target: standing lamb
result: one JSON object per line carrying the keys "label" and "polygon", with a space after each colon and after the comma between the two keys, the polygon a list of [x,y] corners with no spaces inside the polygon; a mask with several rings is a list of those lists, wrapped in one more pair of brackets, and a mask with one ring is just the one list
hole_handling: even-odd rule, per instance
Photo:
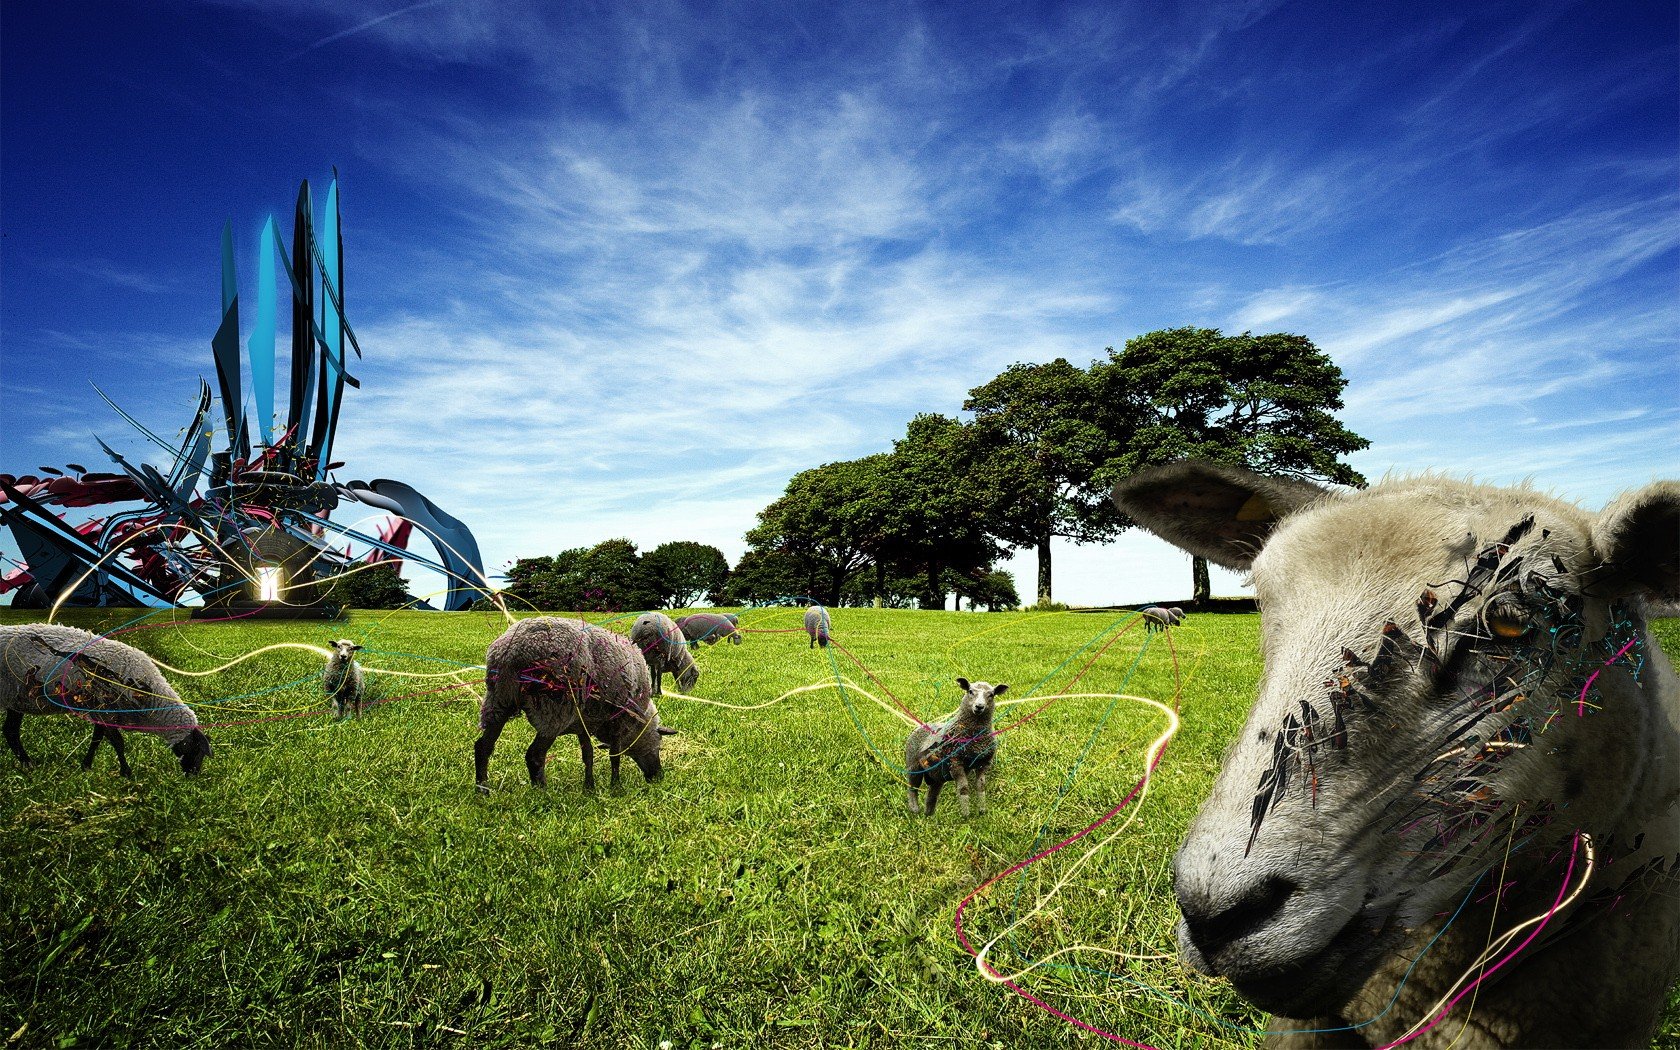
{"label": "standing lamb", "polygon": [[630,633],[630,640],[643,655],[651,677],[653,696],[662,695],[662,679],[667,670],[671,673],[679,689],[686,691],[693,690],[699,676],[699,668],[689,650],[689,644],[682,629],[666,615],[656,612],[647,612],[636,619]]}
{"label": "standing lamb", "polygon": [[1260,694],[1174,861],[1181,956],[1195,969],[1229,978],[1241,995],[1274,1014],[1272,1046],[1393,1045],[1417,1033],[1408,1046],[1648,1046],[1680,964],[1680,681],[1646,627],[1646,599],[1680,595],[1680,482],[1662,481],[1622,495],[1597,515],[1523,487],[1495,488],[1431,477],[1389,480],[1361,491],[1333,493],[1305,483],[1193,460],[1147,471],[1119,484],[1114,500],[1131,519],[1190,552],[1251,574],[1264,615]]}
{"label": "standing lamb", "polygon": [[699,613],[681,617],[676,620],[689,648],[696,648],[698,643],[703,641],[706,645],[715,645],[721,638],[727,638],[733,644],[740,645],[743,639],[738,627],[738,617],[732,614]]}
{"label": "standing lamb", "polygon": [[1148,632],[1154,632],[1177,626],[1183,622],[1185,615],[1181,607],[1171,607],[1149,606],[1139,610],[1139,615],[1144,619]]}
{"label": "standing lamb", "polygon": [[661,777],[660,746],[662,737],[676,732],[661,725],[652,700],[648,664],[627,637],[580,620],[536,616],[518,621],[488,648],[486,660],[486,694],[480,717],[481,735],[474,746],[478,789],[488,791],[488,763],[504,724],[522,710],[538,734],[526,754],[526,764],[533,786],[546,787],[544,763],[548,751],[558,735],[577,735],[585,770],[584,787],[594,788],[592,736],[609,749],[613,787],[620,786],[620,758],[628,753],[649,782]]}
{"label": "standing lamb", "polygon": [[806,609],[804,617],[804,629],[810,639],[808,649],[820,645],[826,649],[830,641],[830,619],[828,611],[822,605],[812,605]]}
{"label": "standing lamb", "polygon": [[125,752],[122,729],[156,733],[170,745],[186,775],[198,773],[212,749],[192,710],[182,702],[148,655],[130,646],[74,628],[45,623],[0,627],[0,708],[6,712],[3,733],[12,752],[25,767],[32,763],[20,740],[22,715],[75,714],[93,723],[92,741],[81,766],[91,768],[101,740],[108,740],[117,754],[121,775],[132,776]]}
{"label": "standing lamb", "polygon": [[991,685],[985,682],[970,683],[960,676],[956,681],[965,693],[961,706],[951,719],[937,724],[920,726],[911,733],[906,746],[906,766],[908,777],[908,807],[911,815],[922,813],[918,792],[925,779],[929,787],[925,814],[932,817],[942,786],[956,780],[963,817],[970,816],[969,792],[976,793],[978,814],[986,814],[985,779],[998,750],[993,725],[996,698],[1007,692],[1008,684]]}
{"label": "standing lamb", "polygon": [[330,702],[335,718],[343,718],[347,712],[358,717],[366,705],[364,670],[355,662],[354,653],[362,650],[362,646],[346,638],[332,641],[332,649],[323,677],[323,688]]}

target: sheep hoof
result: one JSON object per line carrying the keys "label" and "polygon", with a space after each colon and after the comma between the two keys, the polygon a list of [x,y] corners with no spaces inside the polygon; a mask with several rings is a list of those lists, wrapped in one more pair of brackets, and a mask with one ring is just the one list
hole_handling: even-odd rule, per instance
{"label": "sheep hoof", "polygon": [[491,793],[491,789],[488,783],[481,781],[476,784],[476,791],[481,794],[488,795]]}

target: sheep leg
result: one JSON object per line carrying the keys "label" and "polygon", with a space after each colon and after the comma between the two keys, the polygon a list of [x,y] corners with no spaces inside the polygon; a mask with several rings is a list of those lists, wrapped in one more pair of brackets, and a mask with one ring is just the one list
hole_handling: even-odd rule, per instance
{"label": "sheep leg", "polygon": [[595,787],[593,774],[594,750],[588,733],[580,728],[577,733],[584,770],[584,786],[586,790],[594,791]]}
{"label": "sheep leg", "polygon": [[539,733],[526,752],[525,759],[531,782],[536,787],[543,788],[547,787],[544,764],[548,752],[556,738],[556,735],[544,735]]}
{"label": "sheep leg", "polygon": [[911,815],[919,815],[921,811],[919,795],[921,778],[915,774],[911,774],[908,783],[908,808]]}
{"label": "sheep leg", "polygon": [[978,770],[973,774],[976,793],[977,814],[985,815],[987,811],[985,788],[985,770]]}
{"label": "sheep leg", "polygon": [[125,748],[121,731],[115,727],[108,725],[104,727],[104,735],[110,742],[118,757],[119,771],[124,778],[132,778],[132,772],[126,759]]}
{"label": "sheep leg", "polygon": [[506,715],[492,714],[485,723],[474,748],[475,758],[476,783],[479,790],[489,792],[487,779],[489,760],[507,719]]}
{"label": "sheep leg", "polygon": [[88,770],[92,768],[100,744],[105,736],[105,727],[97,722],[92,724],[92,736],[89,747],[81,764],[82,770]]}
{"label": "sheep leg", "polygon": [[662,696],[662,680],[666,667],[666,662],[662,655],[655,657],[650,664],[652,683],[652,696]]}
{"label": "sheep leg", "polygon": [[620,752],[615,750],[610,752],[610,764],[611,770],[610,787],[614,789],[621,789],[620,772],[620,764],[622,756]]}
{"label": "sheep leg", "polygon": [[3,728],[3,734],[7,744],[22,766],[28,768],[34,763],[23,747],[19,731],[22,720],[22,712],[15,710],[7,710]]}
{"label": "sheep leg", "polygon": [[943,786],[943,782],[937,781],[929,781],[928,796],[925,812],[928,817],[934,816],[937,801]]}
{"label": "sheep leg", "polygon": [[952,758],[952,769],[953,779],[957,788],[962,815],[966,818],[970,816],[969,787],[969,773],[967,769],[957,758]]}

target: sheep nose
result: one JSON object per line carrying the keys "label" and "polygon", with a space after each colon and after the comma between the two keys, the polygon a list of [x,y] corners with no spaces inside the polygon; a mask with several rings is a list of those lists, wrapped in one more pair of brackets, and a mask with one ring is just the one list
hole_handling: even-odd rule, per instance
{"label": "sheep nose", "polygon": [[1175,892],[1189,937],[1205,958],[1211,959],[1223,948],[1263,928],[1271,922],[1301,887],[1287,878],[1272,876],[1244,888],[1234,901],[1222,893],[1217,900],[1201,889],[1181,885]]}

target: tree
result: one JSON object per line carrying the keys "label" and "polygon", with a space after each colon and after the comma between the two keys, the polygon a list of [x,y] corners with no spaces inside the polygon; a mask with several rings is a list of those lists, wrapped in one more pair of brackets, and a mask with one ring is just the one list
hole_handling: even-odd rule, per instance
{"label": "tree", "polygon": [[616,538],[597,543],[582,559],[581,576],[582,602],[575,607],[581,611],[620,612],[653,608],[660,604],[660,597],[643,572],[636,545],[628,539]]}
{"label": "tree", "polygon": [[768,604],[780,601],[814,598],[816,591],[808,568],[798,557],[781,551],[752,549],[746,552],[730,575],[723,589],[725,603],[745,606]]}
{"label": "tree", "polygon": [[371,568],[358,568],[334,579],[326,600],[348,608],[373,610],[400,609],[410,606],[414,601],[395,565],[377,564]]}
{"label": "tree", "polygon": [[721,550],[713,546],[690,541],[674,541],[661,544],[641,557],[641,570],[645,583],[659,599],[662,607],[675,608],[689,607],[702,597],[717,596],[708,600],[718,601],[729,574],[728,562]]}
{"label": "tree", "polygon": [[1102,485],[1099,480],[1105,464],[1116,456],[1128,436],[1102,404],[1103,387],[1093,374],[1060,358],[1045,364],[1015,363],[989,382],[973,389],[963,407],[976,413],[972,428],[978,475],[989,487],[987,526],[993,536],[1011,547],[1036,549],[1038,560],[1037,594],[1040,604],[1052,601],[1051,539],[1059,536],[1080,544],[1110,540],[1126,525],[1108,497],[1113,484]]}
{"label": "tree", "polygon": [[[1192,456],[1245,467],[1258,472],[1362,487],[1367,481],[1338,457],[1369,447],[1369,441],[1347,429],[1331,412],[1341,409],[1346,378],[1328,356],[1305,337],[1286,333],[1225,336],[1217,329],[1187,327],[1148,333],[1128,341],[1122,351],[1108,350],[1109,361],[1093,366],[1111,429],[1131,436],[1104,470],[1105,485],[1150,466]],[[1193,557],[1194,598],[1200,602],[1210,597],[1206,560]]]}
{"label": "tree", "polygon": [[759,523],[745,535],[752,548],[763,553],[776,552],[792,557],[799,566],[799,574],[813,586],[810,596],[835,605],[847,580],[870,563],[870,546],[880,538],[871,519],[874,512],[870,498],[880,486],[879,471],[884,454],[856,460],[831,463],[795,474],[783,495],[759,512]]}
{"label": "tree", "polygon": [[1020,601],[1013,575],[1005,570],[993,570],[966,582],[966,592],[970,599],[971,606],[981,604],[985,605],[988,611],[1018,608]]}

